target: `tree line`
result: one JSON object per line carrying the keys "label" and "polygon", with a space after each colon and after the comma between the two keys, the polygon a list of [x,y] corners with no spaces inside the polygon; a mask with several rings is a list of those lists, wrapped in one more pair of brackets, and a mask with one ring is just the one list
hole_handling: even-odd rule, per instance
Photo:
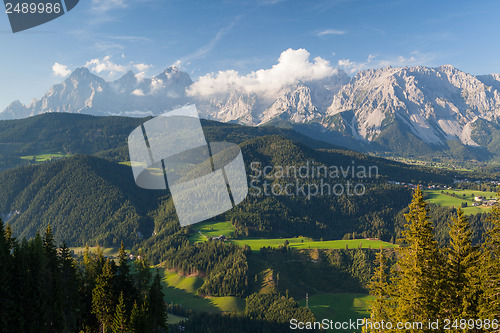
{"label": "tree line", "polygon": [[[413,327],[406,332],[443,332],[447,331],[470,332],[498,331],[497,321],[500,317],[500,207],[494,207],[489,217],[490,226],[479,244],[474,244],[472,227],[468,218],[460,208],[449,221],[449,241],[441,247],[436,239],[433,225],[430,219],[429,208],[423,197],[422,191],[418,188],[414,193],[413,199],[405,216],[407,223],[402,233],[401,245],[397,251],[397,257],[393,265],[388,263],[385,251],[381,250],[377,255],[377,265],[369,286],[375,300],[372,305],[370,323],[392,322],[413,323],[420,322],[425,324],[421,327]],[[384,328],[369,326],[366,332],[396,332],[397,329],[386,326]],[[428,326],[429,321],[439,323],[438,328]]]}
{"label": "tree line", "polygon": [[101,249],[92,254],[87,247],[79,260],[74,259],[71,251],[64,242],[61,247],[56,246],[51,227],[47,227],[43,236],[38,232],[34,238],[18,240],[12,237],[12,230],[0,220],[0,331],[5,332],[114,332],[166,332],[167,324],[166,306],[159,273],[152,274],[149,264],[145,258],[136,260],[132,267],[128,262],[123,243],[120,248],[117,263],[105,257]]}

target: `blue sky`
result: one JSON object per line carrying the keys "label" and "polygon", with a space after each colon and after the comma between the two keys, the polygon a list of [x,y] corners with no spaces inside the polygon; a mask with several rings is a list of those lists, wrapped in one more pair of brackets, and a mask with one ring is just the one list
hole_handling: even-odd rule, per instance
{"label": "blue sky", "polygon": [[331,0],[325,1],[303,0],[214,0],[206,1],[170,0],[81,0],[77,7],[62,17],[39,27],[12,35],[6,14],[0,14],[1,63],[0,76],[0,111],[16,98],[27,104],[33,98],[40,98],[52,84],[60,82],[70,70],[86,65],[107,79],[117,78],[129,69],[151,76],[160,72],[172,64],[177,64],[195,79],[208,73],[233,69],[243,75],[275,65],[281,53],[288,49],[306,49],[312,60],[317,57],[330,62],[331,66],[344,69],[351,75],[361,69],[388,66],[420,65],[435,66],[449,63],[471,74],[500,73],[499,19],[500,2],[494,0],[477,3],[470,1],[419,1]]}

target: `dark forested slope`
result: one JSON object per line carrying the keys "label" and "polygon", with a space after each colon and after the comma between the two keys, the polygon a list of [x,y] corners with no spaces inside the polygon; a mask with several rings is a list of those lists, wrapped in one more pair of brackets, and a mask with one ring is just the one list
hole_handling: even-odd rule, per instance
{"label": "dark forested slope", "polygon": [[[56,161],[13,168],[0,173],[0,215],[10,219],[15,235],[30,237],[50,223],[57,239],[63,239],[72,245],[82,245],[88,242],[104,245],[117,245],[121,239],[132,245],[150,237],[154,231],[161,232],[166,220],[175,221],[176,216],[167,191],[145,191],[135,185],[130,167],[115,162],[128,160],[126,139],[131,130],[145,119],[114,117],[98,117],[63,114],[48,114],[22,120],[0,122],[0,147],[13,146],[12,154],[34,154],[49,150],[91,154],[96,156],[78,155]],[[233,221],[239,235],[271,236],[289,237],[298,235],[329,238],[342,238],[345,234],[354,232],[370,236],[390,239],[394,231],[394,215],[409,203],[409,190],[387,184],[389,180],[409,182],[451,183],[455,177],[464,175],[453,171],[412,166],[374,157],[315,141],[290,130],[267,127],[258,128],[202,121],[208,141],[227,141],[240,144],[249,176],[250,194],[244,202],[220,218]],[[266,179],[272,184],[284,186],[288,182],[299,181],[301,185],[319,185],[321,181],[344,185],[349,181],[363,184],[366,190],[361,196],[339,195],[309,195],[297,192],[295,196],[255,195],[256,187],[262,188]],[[370,177],[352,177],[351,173],[335,178],[302,177],[298,179],[282,177],[271,179],[256,175],[266,167],[276,171],[278,166],[299,168],[310,165],[339,168],[358,167],[376,167],[376,173]],[[168,234],[176,232],[170,228]],[[252,183],[257,178],[259,183]]]}
{"label": "dark forested slope", "polygon": [[153,230],[152,223],[145,215],[149,208],[154,207],[159,192],[142,190],[135,185],[130,168],[98,158],[89,156],[77,156],[55,162],[34,166],[21,167],[0,173],[0,183],[2,187],[0,194],[0,211],[3,215],[14,214],[9,221],[16,236],[32,237],[36,231],[50,223],[53,227],[56,238],[65,240],[72,245],[82,245],[90,241],[116,245],[122,240],[138,242],[144,236],[151,235]]}

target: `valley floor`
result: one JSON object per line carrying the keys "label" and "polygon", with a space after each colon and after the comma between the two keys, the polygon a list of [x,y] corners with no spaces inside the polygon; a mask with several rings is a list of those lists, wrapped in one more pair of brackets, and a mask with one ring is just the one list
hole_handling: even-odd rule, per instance
{"label": "valley floor", "polygon": [[[245,299],[236,297],[201,297],[196,294],[203,283],[203,279],[195,276],[182,276],[171,270],[161,269],[163,277],[162,282],[164,283],[165,301],[169,304],[182,306],[185,310],[189,309],[198,312],[225,313],[245,313]],[[322,293],[309,295],[306,302],[306,295],[297,300],[302,307],[308,306],[313,313],[318,321],[325,319],[342,322],[362,318],[368,318],[370,302],[374,297],[366,294],[354,293]],[[180,316],[169,314],[169,323],[174,324],[181,322],[184,318]]]}

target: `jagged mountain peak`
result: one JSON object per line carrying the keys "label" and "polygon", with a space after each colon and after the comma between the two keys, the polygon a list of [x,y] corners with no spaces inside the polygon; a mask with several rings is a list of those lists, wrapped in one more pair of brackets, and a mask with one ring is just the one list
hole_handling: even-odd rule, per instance
{"label": "jagged mountain peak", "polygon": [[[373,141],[394,122],[401,122],[416,136],[427,144],[442,145],[448,140],[457,139],[468,145],[476,145],[471,136],[474,119],[481,118],[491,121],[496,118],[500,109],[500,100],[498,91],[489,90],[479,79],[450,65],[445,65],[435,68],[419,66],[411,67],[375,69],[359,72],[335,97],[327,112],[328,116],[342,115],[345,111],[353,111],[354,117],[340,121],[341,128],[349,127],[354,135],[368,141]],[[332,125],[330,121],[327,126],[339,126],[339,121]]]}
{"label": "jagged mountain peak", "polygon": [[436,68],[437,69],[441,71],[450,72],[452,72],[461,71],[454,66],[450,64],[444,64],[446,65],[442,65]]}
{"label": "jagged mountain peak", "polygon": [[325,78],[316,80],[300,80],[275,90],[269,89],[262,91],[243,92],[236,87],[209,97],[194,98],[204,117],[225,122],[238,122],[248,125],[259,125],[264,124],[274,119],[280,119],[296,123],[302,123],[314,120],[322,115],[330,104],[333,97],[350,78],[343,70],[335,70],[334,74]]}
{"label": "jagged mountain peak", "polygon": [[295,86],[293,90],[285,92],[266,110],[264,112],[261,117],[261,124],[264,124],[275,119],[285,120],[294,123],[305,123],[321,116],[317,108],[312,101],[311,90],[308,86],[301,83]]}
{"label": "jagged mountain peak", "polygon": [[344,71],[338,70],[331,76],[318,80],[303,80],[272,90],[238,87],[221,91],[214,95],[199,97],[185,93],[193,82],[188,74],[173,65],[152,78],[139,76],[129,71],[116,81],[108,82],[90,72],[88,68],[78,68],[65,80],[49,89],[45,95],[28,106],[15,101],[0,114],[0,119],[21,118],[47,112],[64,112],[139,116],[159,114],[187,103],[196,103],[202,117],[225,122],[236,122],[248,125],[260,125],[277,120],[314,127],[313,132],[334,133],[360,141],[365,145],[390,137],[387,131],[397,129],[401,141],[407,134],[428,145],[443,146],[450,140],[459,140],[463,145],[476,146],[490,141],[480,131],[499,128],[498,121],[500,117],[500,74],[474,76],[451,65],[437,67],[413,66],[361,70],[351,78]]}
{"label": "jagged mountain peak", "polygon": [[136,74],[131,70],[130,70],[121,77],[114,82],[126,81],[129,81],[136,80]]}
{"label": "jagged mountain peak", "polygon": [[98,76],[93,74],[87,67],[79,67],[74,70],[69,76],[66,80],[89,80],[104,81],[102,78]]}
{"label": "jagged mountain peak", "polygon": [[16,100],[12,102],[10,102],[12,103],[8,106],[11,107],[23,106],[23,104],[18,100]]}
{"label": "jagged mountain peak", "polygon": [[174,65],[172,65],[165,69],[161,74],[162,75],[176,74],[181,72],[179,68]]}
{"label": "jagged mountain peak", "polygon": [[87,67],[78,67],[70,74],[70,77],[73,76],[91,75],[93,75]]}
{"label": "jagged mountain peak", "polygon": [[188,73],[182,71],[178,68],[174,66],[170,66],[163,71],[154,78],[161,78],[169,80],[181,80],[188,81],[192,84],[192,81]]}
{"label": "jagged mountain peak", "polygon": [[76,69],[62,82],[51,87],[43,97],[27,106],[20,104],[12,104],[0,114],[0,119],[16,119],[49,112],[60,112],[83,113],[95,115],[118,115],[141,116],[161,113],[169,109],[186,103],[185,90],[192,82],[188,74],[180,71],[175,68],[168,68],[160,74],[152,78],[139,80],[131,70],[117,80],[109,82],[94,74],[86,66]]}

